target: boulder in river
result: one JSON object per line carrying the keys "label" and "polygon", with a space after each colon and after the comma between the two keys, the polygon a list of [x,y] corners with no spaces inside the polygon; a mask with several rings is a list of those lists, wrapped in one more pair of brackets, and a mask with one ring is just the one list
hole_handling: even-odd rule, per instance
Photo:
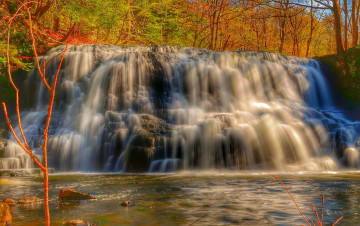
{"label": "boulder in river", "polygon": [[16,204],[17,203],[13,200],[14,199],[6,198],[1,202],[4,203],[5,203],[9,205],[10,206],[15,206]]}
{"label": "boulder in river", "polygon": [[12,221],[12,218],[9,205],[5,203],[0,203],[0,225],[3,226],[7,225],[11,225]]}
{"label": "boulder in river", "polygon": [[18,204],[38,204],[42,202],[42,199],[39,198],[34,196],[30,196],[28,197],[20,198],[18,202]]}
{"label": "boulder in river", "polygon": [[136,206],[134,205],[136,204],[131,201],[125,201],[120,204],[120,205],[124,207],[125,207]]}
{"label": "boulder in river", "polygon": [[67,188],[63,188],[65,189],[60,190],[59,199],[61,201],[74,201],[87,200],[96,199],[94,196],[84,193],[77,191],[73,189]]}

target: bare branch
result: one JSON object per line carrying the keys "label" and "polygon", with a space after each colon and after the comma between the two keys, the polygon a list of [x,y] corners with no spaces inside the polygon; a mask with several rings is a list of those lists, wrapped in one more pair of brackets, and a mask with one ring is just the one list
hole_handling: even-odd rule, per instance
{"label": "bare branch", "polygon": [[47,81],[46,80],[45,75],[42,73],[39,61],[37,52],[36,43],[33,32],[32,19],[30,9],[20,1],[18,0],[19,3],[27,10],[29,18],[29,29],[32,40],[32,45],[35,58],[36,66],[37,64],[37,69],[39,73],[41,78],[42,78],[44,84],[50,93],[51,91],[51,89]]}
{"label": "bare branch", "polygon": [[302,216],[305,221],[306,221],[309,226],[311,226],[310,222],[308,221],[300,209],[295,200],[287,188],[279,178],[274,176],[270,174],[270,175],[280,183],[289,195],[292,200],[296,206],[299,212]]}
{"label": "bare branch", "polygon": [[[325,7],[314,6],[303,4],[296,2],[285,2],[274,0],[269,0],[268,5],[271,1],[272,2],[284,5],[288,5],[299,6],[305,8],[322,9],[329,9],[333,8],[329,5],[325,4],[321,4],[322,5]],[[283,10],[282,8],[278,8],[279,10]],[[320,2],[316,2],[318,3],[320,4]],[[317,0],[313,0],[315,1]],[[266,5],[265,3],[264,5]]]}
{"label": "bare branch", "polygon": [[[319,219],[318,213],[314,204],[303,192],[303,195],[307,200],[310,204],[311,202],[312,208],[313,206],[313,211],[314,211],[318,220],[318,223],[321,223],[320,218]],[[321,225],[323,224],[319,224]]]}
{"label": "bare branch", "polygon": [[18,8],[14,15],[10,20],[8,26],[7,46],[6,54],[7,62],[7,71],[9,79],[11,84],[15,90],[16,94],[16,104],[17,108],[16,108],[19,130],[23,139],[25,146],[28,150],[30,150],[29,146],[26,140],[21,124],[21,117],[19,107],[19,90],[14,82],[12,78],[10,60],[10,41],[11,25],[14,18],[16,18],[22,7],[26,7],[26,5],[24,3],[22,6]]}
{"label": "bare branch", "polygon": [[3,101],[2,103],[3,109],[6,120],[11,132],[13,135],[15,139],[20,146],[33,160],[38,167],[42,170],[44,170],[44,167],[34,155],[31,151],[31,150],[25,147],[24,146],[19,139],[16,134],[14,130],[8,117],[8,114],[6,105]]}
{"label": "bare branch", "polygon": [[333,223],[333,226],[337,224],[343,217],[342,215],[338,220],[337,218],[337,221]]}
{"label": "bare branch", "polygon": [[47,167],[47,147],[48,135],[48,131],[50,124],[52,112],[52,109],[54,101],[56,89],[57,80],[60,70],[64,57],[68,47],[68,45],[66,45],[66,46],[61,57],[54,79],[53,88],[52,86],[50,100],[48,108],[48,114],[44,131],[43,132],[43,140],[44,138],[43,146],[42,151],[43,149],[43,154],[45,166],[46,169]]}

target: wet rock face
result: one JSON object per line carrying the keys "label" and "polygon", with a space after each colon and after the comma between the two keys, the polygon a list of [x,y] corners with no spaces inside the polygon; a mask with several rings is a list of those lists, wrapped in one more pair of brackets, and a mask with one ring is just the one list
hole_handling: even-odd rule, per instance
{"label": "wet rock face", "polygon": [[341,128],[342,129],[338,129],[335,134],[335,142],[336,154],[338,158],[339,158],[343,157],[344,153],[344,149],[345,150],[353,143],[351,134],[350,134],[348,130]]}
{"label": "wet rock face", "polygon": [[84,193],[77,191],[73,189],[67,188],[60,190],[59,199],[61,201],[76,201],[87,200],[96,199],[94,196]]}
{"label": "wet rock face", "polygon": [[12,218],[9,205],[5,203],[0,203],[0,225],[3,226],[7,225],[11,225],[12,221]]}
{"label": "wet rock face", "polygon": [[128,145],[126,160],[126,170],[130,172],[146,172],[149,168],[152,159],[155,153],[156,148],[161,137],[170,132],[170,128],[165,122],[165,121],[148,114],[137,115],[138,119],[138,124],[134,126],[133,135]]}

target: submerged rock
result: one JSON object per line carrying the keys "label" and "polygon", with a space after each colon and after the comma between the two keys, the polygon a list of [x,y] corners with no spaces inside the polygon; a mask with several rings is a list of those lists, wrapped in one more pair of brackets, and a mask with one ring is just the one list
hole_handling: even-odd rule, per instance
{"label": "submerged rock", "polygon": [[0,224],[1,226],[4,225],[4,226],[7,225],[11,225],[12,221],[12,218],[9,205],[5,203],[0,203]]}
{"label": "submerged rock", "polygon": [[42,202],[42,199],[39,198],[34,196],[30,196],[28,197],[20,198],[18,202],[18,204],[38,204]]}
{"label": "submerged rock", "polygon": [[84,193],[77,191],[73,189],[67,188],[60,190],[59,199],[61,201],[76,201],[85,200],[96,199],[94,196]]}
{"label": "submerged rock", "polygon": [[16,202],[12,199],[6,198],[1,202],[7,204],[10,206],[15,206],[16,204]]}
{"label": "submerged rock", "polygon": [[120,205],[124,207],[125,207],[136,206],[134,205],[136,204],[131,201],[125,201],[120,204]]}
{"label": "submerged rock", "polygon": [[87,222],[79,219],[73,219],[75,220],[70,220],[63,225],[70,226],[83,226],[94,225],[92,224]]}

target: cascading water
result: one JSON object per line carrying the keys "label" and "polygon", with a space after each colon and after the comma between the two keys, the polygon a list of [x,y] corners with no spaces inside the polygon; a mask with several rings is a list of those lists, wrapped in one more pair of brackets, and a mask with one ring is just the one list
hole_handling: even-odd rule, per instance
{"label": "cascading water", "polygon": [[[58,170],[154,172],[164,172],[182,169],[266,169],[289,170],[321,170],[336,169],[341,161],[351,167],[359,166],[358,135],[360,125],[345,119],[334,107],[329,89],[318,62],[311,59],[288,57],[266,52],[215,52],[203,49],[172,47],[125,47],[94,45],[71,46],[66,54],[59,77],[56,101],[51,127],[49,145],[50,165]],[[28,80],[37,82],[37,103],[31,111],[22,113],[24,131],[35,153],[41,153],[39,147],[47,111],[48,93],[34,70]],[[63,46],[51,50],[42,60],[48,61],[63,50]],[[47,74],[53,75],[59,61],[58,57],[46,68]],[[4,149],[6,153],[18,153],[13,142]],[[0,168],[11,168],[8,158],[0,161]],[[27,163],[15,167],[33,167]],[[7,157],[19,158],[14,154]]]}

